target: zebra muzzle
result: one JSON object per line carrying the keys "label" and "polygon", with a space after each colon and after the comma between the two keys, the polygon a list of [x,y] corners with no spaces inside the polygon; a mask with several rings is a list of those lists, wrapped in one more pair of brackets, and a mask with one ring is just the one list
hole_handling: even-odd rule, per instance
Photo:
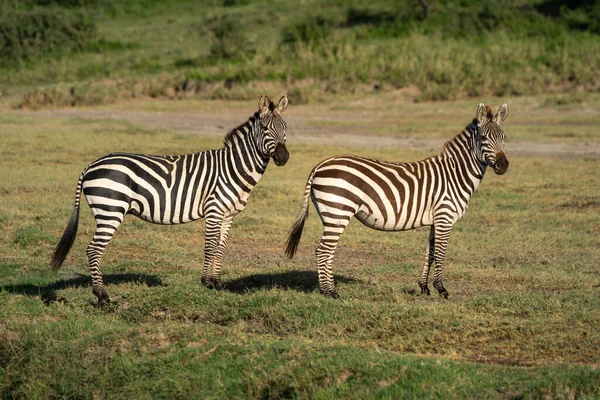
{"label": "zebra muzzle", "polygon": [[273,155],[273,159],[276,165],[278,166],[282,166],[286,164],[289,158],[289,153],[285,145],[281,143],[278,143],[276,147]]}
{"label": "zebra muzzle", "polygon": [[506,157],[504,153],[499,153],[496,158],[496,162],[494,165],[494,172],[499,175],[503,174],[507,171],[509,166],[509,162]]}

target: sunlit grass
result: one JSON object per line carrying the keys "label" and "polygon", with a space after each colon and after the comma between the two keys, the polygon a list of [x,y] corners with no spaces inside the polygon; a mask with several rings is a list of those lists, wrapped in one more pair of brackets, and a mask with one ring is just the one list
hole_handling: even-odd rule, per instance
{"label": "sunlit grass", "polygon": [[[247,209],[235,219],[224,264],[224,292],[210,291],[200,284],[203,242],[203,222],[171,227],[152,225],[128,216],[108,249],[102,267],[113,304],[104,310],[94,309],[84,250],[94,231],[91,214],[83,203],[77,240],[59,275],[51,274],[48,261],[70,215],[77,177],[90,161],[114,150],[173,155],[219,147],[222,141],[190,135],[180,135],[118,121],[46,118],[10,114],[0,116],[0,343],[0,391],[3,397],[199,397],[300,398],[430,397],[481,398],[598,396],[600,336],[595,328],[599,323],[600,209],[598,159],[566,159],[511,157],[511,167],[505,176],[488,175],[472,199],[467,216],[457,223],[451,235],[444,278],[451,300],[417,295],[428,230],[392,233],[373,231],[353,221],[343,236],[333,264],[341,300],[326,299],[318,294],[314,251],[322,229],[313,207],[295,260],[283,258],[284,239],[299,208],[306,178],[315,163],[335,153],[354,153],[387,160],[416,160],[431,154],[423,150],[334,148],[296,144],[289,136],[290,161],[282,168],[272,165],[253,192]],[[468,123],[462,104],[437,103],[408,106],[415,119],[429,107],[439,107],[448,117],[446,138]],[[577,108],[552,116],[546,124],[560,126],[577,119]],[[516,107],[504,126],[508,133],[518,128],[520,117]],[[181,109],[200,105],[180,103]]]}

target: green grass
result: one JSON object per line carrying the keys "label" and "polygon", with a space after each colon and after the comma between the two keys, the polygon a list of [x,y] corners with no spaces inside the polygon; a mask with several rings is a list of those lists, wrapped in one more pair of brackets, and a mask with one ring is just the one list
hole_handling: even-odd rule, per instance
{"label": "green grass", "polygon": [[[93,159],[113,151],[177,154],[219,147],[222,141],[166,132],[113,120],[63,119],[4,113],[0,117],[0,296],[0,397],[201,398],[594,398],[600,396],[599,338],[600,235],[599,160],[510,157],[511,167],[505,176],[488,175],[472,199],[466,217],[456,224],[451,236],[444,276],[450,300],[416,294],[428,230],[393,233],[377,232],[352,222],[343,237],[333,265],[341,300],[335,301],[319,296],[314,251],[322,230],[313,206],[296,259],[283,258],[283,241],[299,207],[306,177],[315,163],[330,155],[349,152],[389,160],[417,160],[431,153],[399,149],[376,150],[299,145],[289,136],[290,161],[282,168],[271,165],[253,193],[247,209],[235,219],[224,267],[225,291],[215,292],[200,285],[203,241],[203,222],[171,227],[152,225],[128,216],[105,255],[102,268],[113,303],[105,309],[94,308],[84,250],[93,233],[93,220],[83,204],[77,240],[58,276],[50,272],[49,259],[71,213],[76,181],[82,169]],[[463,108],[461,103],[399,105],[395,110],[408,127],[446,111]],[[552,116],[543,123],[553,127],[578,118],[579,107],[545,105],[540,112]],[[470,120],[474,110],[450,112],[444,129],[448,138]],[[519,143],[510,140],[522,117],[514,106],[505,125],[508,152]],[[227,103],[194,102],[177,104],[177,108],[229,107]],[[242,121],[253,109],[234,103]],[[380,106],[390,104],[385,95],[371,100]],[[326,114],[340,105],[330,104],[322,111]],[[550,138],[541,131],[539,141]]]}

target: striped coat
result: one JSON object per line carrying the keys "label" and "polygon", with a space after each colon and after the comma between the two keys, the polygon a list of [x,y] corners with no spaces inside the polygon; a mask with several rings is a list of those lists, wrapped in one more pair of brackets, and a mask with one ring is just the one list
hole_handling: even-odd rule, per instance
{"label": "striped coat", "polygon": [[478,187],[488,167],[492,167],[497,174],[504,174],[508,167],[504,145],[505,136],[499,124],[506,118],[508,112],[506,104],[501,107],[497,114],[493,115],[490,108],[481,104],[477,110],[477,117],[460,133],[446,143],[440,153],[418,162],[402,163],[385,162],[352,155],[335,156],[320,163],[311,171],[305,188],[303,206],[293,225],[286,244],[286,254],[291,258],[296,252],[302,233],[304,222],[308,215],[308,203],[311,198],[323,224],[323,234],[316,251],[320,290],[325,296],[338,297],[333,278],[332,263],[336,247],[341,235],[353,216],[369,228],[385,231],[401,231],[431,225],[424,269],[419,284],[423,293],[430,293],[427,285],[430,267],[435,261],[434,286],[443,297],[449,296],[442,283],[442,270],[449,234],[454,223],[464,216],[471,196]]}
{"label": "striped coat", "polygon": [[229,132],[224,138],[224,148],[179,156],[163,156],[121,153],[113,153],[94,161],[85,168],[78,181],[72,216],[52,258],[53,269],[57,270],[64,261],[75,239],[78,221],[81,193],[85,197],[93,213],[96,224],[95,233],[86,251],[90,267],[93,293],[97,296],[100,307],[109,302],[100,271],[100,261],[105,250],[127,214],[132,214],[143,220],[158,224],[180,224],[202,219],[206,220],[205,239],[205,257],[201,280],[210,287],[221,288],[220,270],[233,217],[245,208],[251,191],[261,178],[271,157],[278,166],[284,165],[290,156],[286,148],[286,123],[280,118],[289,101],[284,95],[276,106],[264,94],[259,100],[259,110],[244,123]]}

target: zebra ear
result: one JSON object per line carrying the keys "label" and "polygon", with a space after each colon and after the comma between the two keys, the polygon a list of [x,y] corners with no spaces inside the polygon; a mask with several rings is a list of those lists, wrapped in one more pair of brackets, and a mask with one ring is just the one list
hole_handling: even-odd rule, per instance
{"label": "zebra ear", "polygon": [[500,108],[495,116],[493,120],[499,124],[504,121],[507,117],[508,113],[508,107],[506,103],[504,103]]}
{"label": "zebra ear", "polygon": [[259,104],[259,111],[263,114],[267,113],[269,110],[270,103],[271,103],[269,98],[268,98],[266,94],[264,94],[260,97],[259,101],[258,106]]}
{"label": "zebra ear", "polygon": [[279,100],[278,105],[277,103],[276,109],[280,114],[284,112],[286,109],[288,105],[288,99],[287,95],[283,95]]}
{"label": "zebra ear", "polygon": [[489,120],[486,106],[482,103],[478,106],[477,111],[477,119],[479,126],[483,125]]}

